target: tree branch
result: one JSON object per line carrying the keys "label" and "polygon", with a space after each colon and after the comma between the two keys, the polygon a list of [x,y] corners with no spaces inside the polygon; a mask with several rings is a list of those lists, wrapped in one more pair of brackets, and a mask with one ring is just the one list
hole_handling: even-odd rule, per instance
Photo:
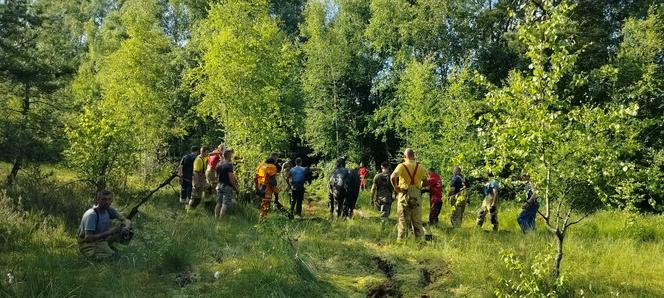
{"label": "tree branch", "polygon": [[547,229],[548,230],[553,233],[555,233],[557,232],[557,228],[555,228],[550,224],[549,219],[547,216],[545,216],[538,208],[537,213],[540,214],[545,220],[545,222]]}
{"label": "tree branch", "polygon": [[537,213],[541,215],[543,219],[547,222],[549,221],[549,218],[538,209],[537,212]]}
{"label": "tree branch", "polygon": [[560,199],[559,200],[556,211],[556,228],[558,228],[560,227],[559,222],[561,217],[560,216],[560,211],[562,206],[563,200],[564,202],[564,197]]}
{"label": "tree branch", "polygon": [[572,210],[572,205],[570,204],[568,211],[565,216],[565,219],[563,225],[564,228],[567,227],[568,222],[571,216]]}
{"label": "tree branch", "polygon": [[76,108],[72,106],[60,105],[56,104],[45,101],[39,100],[31,100],[30,103],[38,103],[46,105],[51,107],[57,110],[73,110]]}
{"label": "tree branch", "polygon": [[565,160],[567,160],[568,157],[574,153],[575,152],[570,151],[565,154],[559,159],[555,160],[553,163],[554,166],[559,164],[561,162]]}
{"label": "tree branch", "polygon": [[590,215],[588,214],[584,214],[582,217],[577,220],[566,224],[564,228],[565,230],[569,227],[573,225],[577,224],[583,220]]}
{"label": "tree branch", "polygon": [[7,107],[3,108],[9,111],[17,113],[22,114],[22,111],[14,109],[9,107]]}

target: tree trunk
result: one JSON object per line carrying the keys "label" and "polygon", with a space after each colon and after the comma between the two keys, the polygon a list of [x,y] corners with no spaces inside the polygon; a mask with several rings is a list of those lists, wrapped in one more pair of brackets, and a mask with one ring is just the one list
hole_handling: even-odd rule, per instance
{"label": "tree trunk", "polygon": [[21,112],[22,117],[21,122],[18,133],[18,140],[16,145],[18,149],[15,153],[14,160],[11,171],[7,177],[7,185],[11,187],[16,184],[17,175],[23,165],[24,157],[23,149],[24,143],[25,133],[25,129],[27,126],[28,116],[30,109],[30,95],[29,97],[30,86],[27,82],[24,85],[24,93]]}
{"label": "tree trunk", "polygon": [[7,184],[10,188],[11,187],[16,184],[16,178],[19,171],[22,166],[22,160],[19,156],[14,160],[11,171],[7,177]]}
{"label": "tree trunk", "polygon": [[557,243],[557,252],[553,269],[551,275],[553,278],[557,278],[560,276],[562,259],[563,259],[563,244],[565,235],[563,234],[566,232],[558,230],[556,233]]}
{"label": "tree trunk", "polygon": [[338,159],[339,155],[339,135],[338,120],[339,122],[338,115],[338,111],[339,109],[337,101],[336,90],[336,82],[334,82],[333,89],[333,98],[334,110],[334,114],[335,144],[335,154]]}

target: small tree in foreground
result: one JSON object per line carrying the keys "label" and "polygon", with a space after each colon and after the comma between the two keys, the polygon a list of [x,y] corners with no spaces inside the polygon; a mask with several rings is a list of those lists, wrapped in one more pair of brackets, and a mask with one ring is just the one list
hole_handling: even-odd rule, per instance
{"label": "small tree in foreground", "polygon": [[[543,1],[542,6],[527,7],[527,21],[518,29],[518,36],[526,50],[526,55],[531,62],[528,73],[513,71],[502,88],[495,89],[488,93],[487,100],[491,107],[491,112],[484,116],[489,124],[481,134],[489,140],[491,145],[485,151],[488,160],[496,160],[495,171],[507,165],[523,167],[530,175],[538,188],[539,197],[543,200],[543,208],[540,212],[548,230],[554,234],[557,242],[557,250],[551,277],[560,277],[564,242],[568,229],[582,220],[600,201],[599,196],[607,187],[608,182],[603,177],[606,168],[613,168],[620,163],[620,151],[634,143],[636,129],[630,127],[630,121],[638,110],[638,106],[633,104],[593,106],[572,100],[570,89],[574,86],[585,82],[583,75],[571,74],[579,52],[571,52],[575,25],[568,15],[574,7],[566,2],[555,5],[550,1]],[[585,215],[575,216],[579,212]]]}

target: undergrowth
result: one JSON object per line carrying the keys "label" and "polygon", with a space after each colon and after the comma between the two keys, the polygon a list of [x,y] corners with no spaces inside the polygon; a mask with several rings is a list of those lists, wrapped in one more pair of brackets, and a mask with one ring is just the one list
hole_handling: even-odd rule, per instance
{"label": "undergrowth", "polygon": [[[75,233],[81,215],[88,205],[86,194],[77,188],[56,187],[62,183],[51,174],[52,183],[34,184],[32,191],[0,192],[0,296],[15,297],[330,297],[359,297],[388,295],[408,297],[493,296],[612,296],[645,297],[664,296],[664,217],[632,214],[618,211],[600,211],[570,231],[563,268],[564,280],[555,281],[548,278],[553,239],[540,223],[536,232],[525,235],[520,232],[515,220],[519,207],[509,202],[502,204],[499,211],[501,230],[496,233],[474,227],[474,215],[479,203],[476,199],[467,209],[463,227],[455,230],[449,228],[449,207],[444,207],[439,226],[427,227],[435,239],[422,244],[411,240],[401,244],[396,243],[395,208],[388,222],[380,222],[377,211],[368,206],[368,192],[363,192],[359,200],[360,207],[352,219],[329,221],[326,200],[320,200],[316,191],[309,193],[305,202],[303,219],[292,221],[273,209],[267,221],[258,224],[257,205],[235,204],[227,218],[216,220],[202,206],[188,214],[177,201],[177,189],[166,187],[145,206],[134,221],[136,234],[129,246],[118,246],[120,257],[115,261],[91,262],[79,256]],[[131,199],[114,201],[115,207],[128,213]],[[57,205],[46,208],[47,202]],[[45,191],[55,186],[56,191]]]}

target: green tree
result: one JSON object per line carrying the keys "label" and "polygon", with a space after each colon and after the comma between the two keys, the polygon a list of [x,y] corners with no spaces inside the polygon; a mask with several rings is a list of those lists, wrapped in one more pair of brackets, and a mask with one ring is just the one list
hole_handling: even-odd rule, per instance
{"label": "green tree", "polygon": [[[420,158],[433,158],[432,164],[449,166],[454,160],[468,165],[482,163],[478,148],[478,141],[475,135],[476,125],[471,118],[481,114],[481,84],[472,69],[476,68],[493,82],[499,82],[518,60],[513,58],[519,55],[509,48],[505,32],[512,29],[516,21],[510,9],[518,4],[509,2],[455,0],[451,1],[395,1],[373,0],[370,5],[371,19],[365,33],[372,50],[381,62],[380,69],[373,80],[372,91],[379,105],[372,118],[372,130],[386,141],[391,134],[419,149]],[[414,127],[408,117],[401,117],[406,109],[423,112],[410,117],[420,119],[422,128]],[[420,98],[418,92],[430,93]],[[471,109],[480,109],[477,114]],[[419,86],[426,89],[418,91]],[[404,124],[410,126],[406,130]]]}
{"label": "green tree", "polygon": [[293,38],[298,37],[300,25],[304,19],[303,13],[306,1],[304,0],[270,0],[270,13],[279,17],[279,24],[281,29]]}
{"label": "green tree", "polygon": [[594,70],[590,74],[588,85],[588,94],[609,102],[622,105],[638,104],[639,108],[636,115],[638,130],[637,142],[621,153],[622,164],[617,168],[607,169],[608,179],[617,179],[614,177],[624,177],[628,179],[620,179],[620,184],[613,194],[603,198],[611,205],[632,210],[663,210],[664,193],[658,185],[662,184],[664,177],[662,173],[662,156],[664,156],[664,107],[661,103],[664,99],[664,61],[661,57],[664,53],[664,8],[660,5],[651,7],[647,18],[640,20],[633,17],[625,21],[621,34],[622,40],[611,63]]}
{"label": "green tree", "polygon": [[306,42],[302,47],[305,56],[304,71],[301,79],[306,101],[305,110],[306,114],[304,139],[317,155],[328,158],[347,156],[354,160],[370,156],[368,145],[372,143],[371,137],[365,129],[369,117],[377,105],[371,97],[371,87],[372,79],[376,74],[379,65],[373,58],[366,45],[366,39],[363,33],[367,25],[369,13],[369,7],[366,1],[350,1],[309,2],[305,9],[305,21],[301,30]]}
{"label": "green tree", "polygon": [[[199,115],[212,117],[225,128],[225,142],[249,163],[257,162],[271,150],[282,150],[288,143],[300,128],[301,119],[295,111],[300,103],[297,96],[296,61],[297,50],[284,32],[279,29],[276,19],[268,14],[268,1],[249,1],[235,0],[213,5],[207,18],[197,30],[194,41],[201,52],[200,65],[190,71],[190,77],[195,93],[200,95],[202,99],[197,108]],[[254,164],[246,165],[240,168],[246,179]]]}
{"label": "green tree", "polygon": [[174,45],[164,34],[160,25],[160,16],[163,12],[163,8],[158,1],[146,0],[126,3],[116,14],[106,18],[108,22],[118,21],[123,26],[118,30],[100,31],[102,40],[108,32],[116,35],[105,41],[111,43],[110,49],[117,44],[117,49],[98,53],[94,43],[90,48],[90,56],[95,68],[82,70],[76,86],[78,93],[85,105],[83,112],[76,123],[69,128],[68,135],[71,145],[66,154],[74,168],[80,171],[81,175],[98,189],[105,187],[108,182],[114,178],[125,178],[126,174],[138,170],[143,170],[144,177],[149,177],[155,165],[165,138],[170,135],[181,133],[176,127],[170,126],[168,121],[169,89],[173,88],[168,76],[172,71],[172,49]]}
{"label": "green tree", "polygon": [[78,45],[78,33],[68,26],[72,18],[66,15],[66,7],[62,7],[48,1],[30,1],[12,0],[0,5],[0,62],[0,84],[4,86],[0,102],[7,112],[0,120],[0,136],[0,158],[10,161],[12,165],[7,181],[9,185],[14,185],[18,171],[28,163],[57,160],[63,146],[61,117],[69,105],[64,101],[66,94],[62,89],[72,76],[77,65]]}
{"label": "green tree", "polygon": [[523,167],[539,186],[540,197],[544,200],[544,211],[540,213],[548,229],[556,236],[558,249],[552,273],[552,277],[559,277],[563,255],[563,245],[567,230],[586,216],[574,219],[573,210],[587,212],[582,207],[595,206],[608,187],[605,177],[607,168],[614,168],[622,162],[619,153],[633,145],[638,134],[630,124],[639,106],[634,101],[626,105],[609,104],[598,106],[587,104],[573,105],[571,86],[560,88],[559,84],[566,76],[571,76],[570,81],[583,85],[584,77],[571,73],[580,53],[570,51],[574,42],[571,34],[576,23],[569,16],[573,6],[566,1],[554,6],[553,1],[543,1],[541,6],[528,5],[526,22],[519,26],[518,37],[527,49],[526,54],[531,64],[527,73],[512,70],[504,87],[488,92],[487,99],[492,111],[484,116],[490,123],[482,134],[490,141],[485,153],[488,159],[497,161],[495,170],[509,165]]}
{"label": "green tree", "polygon": [[451,74],[449,82],[445,82],[435,73],[436,67],[430,59],[420,62],[414,60],[408,64],[397,86],[397,107],[389,107],[397,111],[394,121],[400,136],[408,146],[418,149],[418,158],[430,165],[450,169],[454,165],[461,165],[471,169],[481,166],[483,157],[481,144],[477,134],[477,114],[486,109],[483,102],[483,97],[488,86],[483,77],[474,72],[464,68]]}

